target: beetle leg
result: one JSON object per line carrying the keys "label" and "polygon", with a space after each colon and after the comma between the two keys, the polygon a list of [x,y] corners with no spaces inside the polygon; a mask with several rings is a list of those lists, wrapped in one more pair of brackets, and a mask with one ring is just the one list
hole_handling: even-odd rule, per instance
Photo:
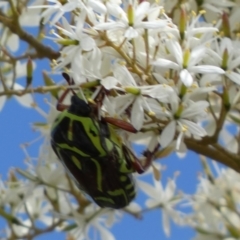
{"label": "beetle leg", "polygon": [[62,103],[68,93],[69,93],[70,89],[66,89],[61,96],[58,101],[56,108],[58,111],[63,111],[69,107],[68,105]]}
{"label": "beetle leg", "polygon": [[106,121],[106,122],[118,127],[129,132],[135,133],[139,132],[133,127],[133,125],[123,120],[114,118],[112,117],[103,117],[103,120]]}
{"label": "beetle leg", "polygon": [[129,148],[128,150],[133,157],[134,161],[131,161],[132,166],[134,170],[140,174],[146,171],[150,166],[153,160],[154,156],[158,149],[160,145],[158,143],[157,145],[153,151],[146,150],[143,154],[146,158],[145,162],[146,163],[142,164],[142,160],[141,162]]}
{"label": "beetle leg", "polygon": [[[69,107],[70,106],[62,103],[67,95],[70,91],[75,95],[77,94],[72,90],[74,89],[67,89],[63,92],[62,96],[59,99],[57,105],[57,107],[56,107],[58,111],[63,111]],[[62,75],[65,79],[70,87],[72,85],[75,83],[73,81],[67,73],[63,72]]]}
{"label": "beetle leg", "polygon": [[157,144],[153,151],[146,150],[143,154],[144,157],[145,155],[146,159],[145,163],[146,164],[142,165],[145,172],[148,168],[149,168],[152,163],[152,162],[154,158],[154,156],[158,150],[160,146],[160,144]]}
{"label": "beetle leg", "polygon": [[62,75],[70,86],[73,85],[74,85],[74,83],[73,79],[71,79],[69,75],[67,73],[63,72]]}

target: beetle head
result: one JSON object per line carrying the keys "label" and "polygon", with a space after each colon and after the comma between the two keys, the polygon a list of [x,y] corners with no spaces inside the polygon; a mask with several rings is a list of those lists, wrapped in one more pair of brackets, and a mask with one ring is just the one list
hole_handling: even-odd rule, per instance
{"label": "beetle head", "polygon": [[71,104],[69,108],[69,112],[73,113],[80,116],[89,116],[91,114],[92,110],[88,103],[87,103],[83,100],[78,97],[77,95],[73,95],[71,98]]}

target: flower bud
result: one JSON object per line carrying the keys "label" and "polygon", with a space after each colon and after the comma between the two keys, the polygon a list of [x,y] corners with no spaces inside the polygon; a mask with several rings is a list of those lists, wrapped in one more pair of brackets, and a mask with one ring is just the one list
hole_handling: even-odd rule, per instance
{"label": "flower bud", "polygon": [[230,37],[230,28],[229,19],[228,15],[224,12],[223,11],[222,20],[222,29],[221,29],[223,32],[225,37],[231,38]]}
{"label": "flower bud", "polygon": [[130,4],[129,4],[127,12],[128,20],[129,22],[129,26],[133,26],[134,24],[134,10],[132,5]]}
{"label": "flower bud", "polygon": [[125,89],[124,87],[125,91],[134,95],[139,95],[141,92],[139,88],[131,87],[125,87]]}
{"label": "flower bud", "polygon": [[[45,71],[42,72],[44,81],[46,86],[54,86],[55,84],[53,80],[49,77]],[[57,99],[58,99],[58,90],[51,90],[50,92],[53,97]]]}
{"label": "flower bud", "polygon": [[179,29],[181,40],[185,39],[184,38],[185,31],[187,19],[187,15],[185,9],[183,8],[181,8],[180,14]]}
{"label": "flower bud", "polygon": [[27,74],[26,79],[26,88],[30,87],[28,86],[31,85],[32,81],[33,77],[32,79],[33,73],[33,63],[30,57],[29,56],[26,66],[26,70]]}

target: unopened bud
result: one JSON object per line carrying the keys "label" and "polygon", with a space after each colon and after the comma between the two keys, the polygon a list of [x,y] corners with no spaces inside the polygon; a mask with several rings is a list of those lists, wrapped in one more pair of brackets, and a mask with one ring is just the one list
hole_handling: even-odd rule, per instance
{"label": "unopened bud", "polygon": [[27,74],[26,77],[26,88],[30,87],[28,86],[31,85],[32,81],[33,77],[32,79],[33,73],[33,63],[30,57],[29,56],[26,66],[26,70]]}
{"label": "unopened bud", "polygon": [[[45,71],[42,72],[44,81],[46,86],[55,86],[55,82],[49,77]],[[55,88],[55,90],[51,90],[50,92],[53,97],[57,99],[58,99],[58,91],[60,90],[56,90]]]}

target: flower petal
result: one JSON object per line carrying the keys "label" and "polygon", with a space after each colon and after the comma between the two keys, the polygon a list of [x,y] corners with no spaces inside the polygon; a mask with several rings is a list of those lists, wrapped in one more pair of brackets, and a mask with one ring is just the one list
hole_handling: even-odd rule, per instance
{"label": "flower petal", "polygon": [[190,87],[192,84],[193,83],[193,79],[191,75],[187,69],[183,69],[180,73],[180,78],[182,82],[183,82],[186,87]]}
{"label": "flower petal", "polygon": [[143,103],[142,105],[143,100],[142,97],[138,97],[135,99],[135,103],[134,101],[131,114],[131,122],[133,125],[135,129],[140,130],[143,124],[144,118]]}
{"label": "flower petal", "polygon": [[164,148],[168,146],[172,141],[174,138],[174,137],[176,130],[176,121],[174,120],[170,122],[163,130],[160,137],[160,144],[162,148]]}
{"label": "flower petal", "polygon": [[166,59],[158,58],[160,59],[156,59],[158,60],[152,63],[153,67],[154,66],[166,68],[170,68],[172,69],[179,70],[180,68],[180,66],[176,63],[175,63],[172,61]]}
{"label": "flower petal", "polygon": [[237,72],[227,71],[226,74],[227,77],[234,82],[239,85],[240,85],[240,74],[236,73]]}
{"label": "flower petal", "polygon": [[101,80],[101,85],[104,86],[105,89],[109,90],[113,88],[117,85],[118,81],[116,78],[110,76],[108,77],[107,77]]}
{"label": "flower petal", "polygon": [[[20,97],[18,96],[15,96],[15,98],[19,103],[25,107],[32,107],[32,105],[34,102],[33,98],[32,97],[30,94],[27,94]],[[16,83],[14,85],[14,89],[17,90],[22,90],[24,89],[20,84]]]}

